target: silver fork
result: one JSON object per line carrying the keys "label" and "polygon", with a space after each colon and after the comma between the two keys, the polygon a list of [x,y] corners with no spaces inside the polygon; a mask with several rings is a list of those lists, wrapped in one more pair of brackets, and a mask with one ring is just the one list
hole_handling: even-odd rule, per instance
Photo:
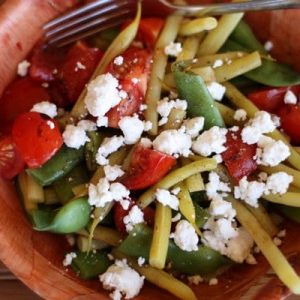
{"label": "silver fork", "polygon": [[[95,1],[70,12],[55,19],[44,25],[45,37],[49,44],[54,44],[57,46],[63,46],[101,31],[111,28],[124,22],[128,18],[133,16],[136,10],[137,0],[95,0]],[[167,0],[141,0],[144,12],[149,13],[150,10],[153,15],[166,15],[170,13],[175,13],[193,16],[194,15],[217,15],[235,12],[296,8],[300,8],[300,0],[258,0],[235,3],[224,3],[204,5],[176,5]]]}

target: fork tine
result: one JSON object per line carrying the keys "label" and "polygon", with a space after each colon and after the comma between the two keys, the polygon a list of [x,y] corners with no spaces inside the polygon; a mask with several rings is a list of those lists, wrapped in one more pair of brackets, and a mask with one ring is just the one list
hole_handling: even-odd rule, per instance
{"label": "fork tine", "polygon": [[[104,15],[102,17],[87,23],[85,23],[73,29],[59,35],[59,36],[52,38],[47,42],[50,44],[56,44],[60,43],[60,41],[65,44],[65,40],[69,40],[71,37],[76,35],[78,40],[79,33],[80,34],[85,34],[86,37],[88,32],[91,34],[92,30],[97,30],[98,33],[101,29],[102,24],[103,25],[110,26],[106,28],[112,27],[112,23],[119,21],[118,24],[122,22],[124,22],[124,18],[120,18],[120,17],[129,16],[131,11],[130,9],[123,9],[122,11],[116,12]],[[108,22],[111,24],[104,24]],[[118,20],[114,20],[117,18]]]}
{"label": "fork tine", "polygon": [[59,23],[58,26],[51,29],[45,34],[46,38],[51,38],[51,36],[55,35],[60,32],[64,31],[70,28],[87,20],[89,20],[96,19],[94,18],[100,16],[117,9],[120,9],[127,4],[127,0],[125,0],[119,3],[114,3],[97,10],[96,11],[92,11],[89,13],[73,20],[71,20],[66,23]]}
{"label": "fork tine", "polygon": [[112,0],[97,0],[80,8],[70,12],[47,23],[42,27],[44,28],[42,29],[47,30],[50,28],[70,19],[78,16],[91,10],[100,8],[106,4],[112,2]]}

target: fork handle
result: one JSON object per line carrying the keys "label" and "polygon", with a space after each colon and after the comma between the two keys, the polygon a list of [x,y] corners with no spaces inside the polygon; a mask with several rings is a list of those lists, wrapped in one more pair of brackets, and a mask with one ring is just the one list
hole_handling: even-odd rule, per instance
{"label": "fork handle", "polygon": [[229,13],[251,11],[273,10],[278,9],[300,8],[300,0],[261,0],[257,1],[252,1],[233,3],[227,3],[207,5],[193,5],[187,6],[173,5],[173,7],[177,12],[189,15],[219,15]]}

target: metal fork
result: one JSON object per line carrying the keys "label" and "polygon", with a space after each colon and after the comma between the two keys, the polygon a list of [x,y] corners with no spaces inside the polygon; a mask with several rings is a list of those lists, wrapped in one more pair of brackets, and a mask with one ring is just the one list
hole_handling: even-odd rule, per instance
{"label": "metal fork", "polygon": [[[57,46],[63,46],[101,31],[111,28],[124,22],[128,18],[134,15],[136,8],[137,0],[97,0],[70,12],[55,19],[44,25],[45,36],[49,44],[54,44]],[[234,3],[224,3],[204,5],[176,5],[167,0],[141,0],[143,7],[143,11],[147,13],[150,11],[155,14],[162,15],[166,15],[170,13],[177,13],[191,16],[200,15],[217,15],[236,12],[296,8],[300,8],[300,0],[258,0]]]}

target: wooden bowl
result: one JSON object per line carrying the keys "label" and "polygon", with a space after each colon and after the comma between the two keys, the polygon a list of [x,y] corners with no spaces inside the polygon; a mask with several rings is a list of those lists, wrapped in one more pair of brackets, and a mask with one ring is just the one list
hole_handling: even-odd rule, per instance
{"label": "wooden bowl", "polygon": [[[81,281],[70,270],[66,270],[61,264],[65,253],[70,250],[68,244],[63,236],[37,232],[33,230],[21,206],[13,183],[0,179],[0,260],[24,283],[43,298],[60,300],[75,299],[108,299],[108,293],[104,292],[99,281]],[[0,9],[0,41],[5,43],[5,47],[1,47],[0,66],[0,94],[15,74],[16,66],[27,54],[41,34],[41,25],[76,2],[76,0],[54,0],[50,1],[32,0],[8,0]],[[260,254],[258,258],[258,265],[236,265],[219,278],[219,284],[215,286],[209,286],[203,283],[193,288],[200,299],[240,299],[244,296],[248,299],[274,299],[278,300],[287,297],[290,293],[274,275],[264,276],[269,269],[268,263]],[[300,241],[298,237],[300,226],[292,223],[288,222],[284,225],[287,230],[287,236],[284,240],[282,249],[287,256],[293,256],[293,262],[297,262],[297,255],[300,251]],[[175,299],[170,294],[152,285],[147,283],[137,299]],[[273,14],[276,18],[281,14],[295,14],[295,12],[275,13],[267,14],[271,24]],[[293,266],[300,270],[300,261]],[[300,23],[300,12],[298,11],[298,23]],[[267,33],[272,36],[272,29]]]}

